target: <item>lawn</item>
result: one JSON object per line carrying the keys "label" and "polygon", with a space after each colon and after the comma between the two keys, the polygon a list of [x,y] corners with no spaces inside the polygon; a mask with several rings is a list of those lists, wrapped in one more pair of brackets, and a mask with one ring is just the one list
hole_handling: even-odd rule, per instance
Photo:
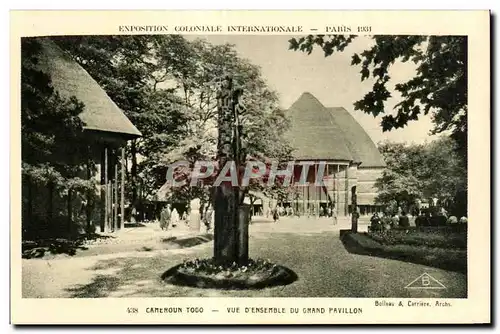
{"label": "lawn", "polygon": [[446,239],[446,235],[435,233],[422,232],[387,231],[383,232],[357,233],[343,233],[342,240],[347,250],[355,254],[368,255],[410,262],[463,273],[467,273],[467,261],[466,236],[451,235],[449,240]]}
{"label": "lawn", "polygon": [[397,230],[377,231],[373,231],[367,234],[374,240],[385,245],[408,245],[432,247],[438,248],[459,249],[467,249],[467,234],[465,233],[452,232],[448,233],[443,231],[430,231],[424,232],[413,229],[408,230]]}

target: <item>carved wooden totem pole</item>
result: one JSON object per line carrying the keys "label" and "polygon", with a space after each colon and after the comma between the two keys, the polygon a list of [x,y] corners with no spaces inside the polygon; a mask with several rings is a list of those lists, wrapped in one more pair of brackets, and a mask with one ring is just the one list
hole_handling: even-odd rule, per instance
{"label": "carved wooden totem pole", "polygon": [[[232,185],[226,181],[214,188],[215,227],[214,232],[214,258],[217,263],[228,264],[235,262],[243,266],[248,260],[248,228],[246,219],[240,220],[240,201],[241,193],[239,185]],[[240,135],[241,129],[239,122],[238,112],[241,108],[239,101],[241,90],[233,88],[232,77],[225,77],[217,96],[218,106],[218,136],[217,159],[220,172],[229,161],[232,170],[224,169],[229,173],[238,173],[241,162],[242,164]]]}

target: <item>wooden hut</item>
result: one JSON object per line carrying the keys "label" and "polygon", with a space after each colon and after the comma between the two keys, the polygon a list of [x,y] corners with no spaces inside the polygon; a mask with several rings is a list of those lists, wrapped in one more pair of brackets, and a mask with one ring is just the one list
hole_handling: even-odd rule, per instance
{"label": "wooden hut", "polygon": [[[125,219],[125,149],[127,141],[142,136],[138,130],[87,71],[77,63],[53,41],[48,37],[35,38],[41,46],[41,52],[38,57],[40,70],[46,73],[50,76],[54,89],[63,97],[75,97],[84,104],[84,110],[79,116],[84,124],[84,139],[88,146],[88,154],[86,178],[94,178],[97,182],[97,203],[86,203],[84,218],[87,227],[93,226],[103,232],[115,231],[123,227]],[[67,208],[67,213],[69,220],[74,220],[75,216],[82,207],[83,198],[73,198]],[[31,205],[42,211],[44,210],[44,191],[39,189]],[[48,217],[49,221],[54,217]]]}

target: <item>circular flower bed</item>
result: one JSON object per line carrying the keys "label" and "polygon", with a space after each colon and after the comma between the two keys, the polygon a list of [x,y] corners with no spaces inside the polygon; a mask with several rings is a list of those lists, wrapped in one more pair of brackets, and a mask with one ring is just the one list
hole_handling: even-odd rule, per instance
{"label": "circular flower bed", "polygon": [[274,286],[291,284],[298,279],[297,274],[288,268],[261,259],[255,260],[249,260],[246,266],[240,266],[235,263],[223,266],[215,264],[214,259],[197,259],[192,261],[188,261],[171,268],[162,275],[162,279],[166,282],[170,284],[203,288],[232,289],[260,289]]}

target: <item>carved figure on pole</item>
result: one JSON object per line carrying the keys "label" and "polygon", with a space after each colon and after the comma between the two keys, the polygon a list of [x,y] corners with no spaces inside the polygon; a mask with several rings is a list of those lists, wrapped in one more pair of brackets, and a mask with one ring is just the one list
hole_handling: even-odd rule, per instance
{"label": "carved figure on pole", "polygon": [[[239,187],[233,187],[229,184],[223,182],[219,185],[215,186],[214,193],[215,222],[214,233],[214,257],[216,262],[221,264],[234,262],[241,263],[248,260],[248,233],[241,229],[245,227],[239,223],[240,214],[239,210],[241,195]],[[242,163],[240,133],[242,129],[239,123],[239,116],[238,112],[241,108],[239,105],[239,99],[242,93],[241,89],[235,89],[233,85],[233,79],[229,76],[225,76],[221,84],[220,90],[217,95],[218,109],[218,128],[219,132],[218,136],[217,159],[219,168],[225,165],[227,161],[234,160],[237,172],[240,164]]]}

